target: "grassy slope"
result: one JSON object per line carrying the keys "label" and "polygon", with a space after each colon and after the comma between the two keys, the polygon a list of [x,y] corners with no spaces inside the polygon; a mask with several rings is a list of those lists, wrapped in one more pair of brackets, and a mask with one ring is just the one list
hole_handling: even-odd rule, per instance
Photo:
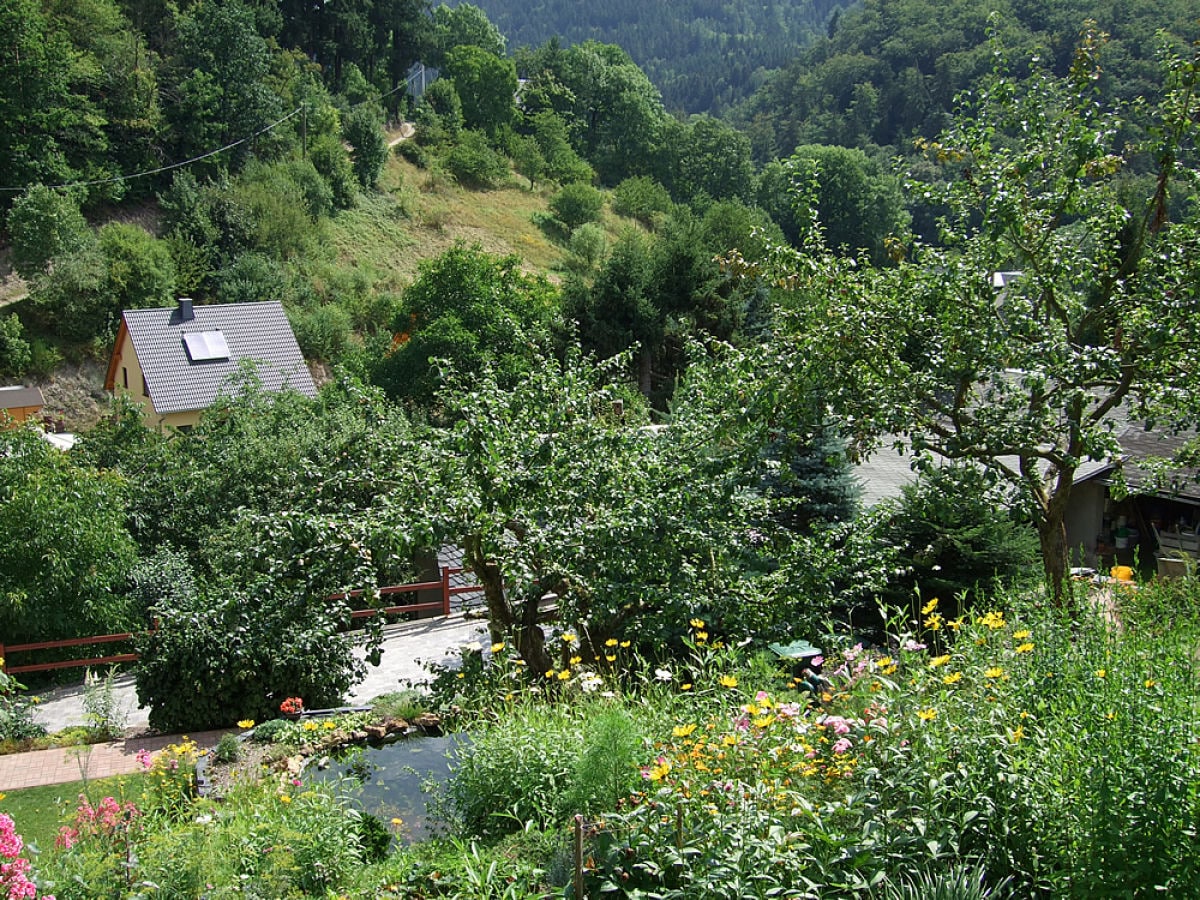
{"label": "grassy slope", "polygon": [[553,275],[564,266],[565,250],[552,242],[533,222],[534,213],[545,213],[551,190],[530,191],[513,180],[512,186],[486,191],[465,190],[448,178],[419,169],[399,157],[391,157],[380,181],[381,195],[361,198],[354,209],[342,212],[332,222],[329,233],[338,263],[364,268],[379,291],[397,291],[412,281],[422,260],[435,257],[460,240],[496,254],[517,254],[529,270]]}

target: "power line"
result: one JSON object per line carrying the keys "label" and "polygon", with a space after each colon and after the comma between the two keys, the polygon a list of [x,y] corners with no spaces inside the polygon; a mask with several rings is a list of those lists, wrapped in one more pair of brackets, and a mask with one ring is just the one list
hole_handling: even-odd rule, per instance
{"label": "power line", "polygon": [[[211,157],[252,140],[272,130],[305,110],[308,104],[303,104],[281,118],[248,136],[186,160],[140,172],[101,179],[69,182],[46,186],[52,189],[61,189],[77,187],[86,187],[123,182],[154,175],[184,167]],[[409,88],[411,78],[376,98],[364,100],[350,106],[351,109],[372,103],[376,103],[393,94]],[[0,187],[0,192],[22,192],[28,189],[28,185],[24,187]]]}
{"label": "power line", "polygon": [[[272,130],[301,112],[306,108],[304,104],[281,118],[248,136],[187,160],[145,171],[95,180],[69,182],[47,186],[52,189],[59,189],[75,187],[84,187],[121,182],[162,173],[193,164],[250,141]],[[0,191],[9,192],[23,192],[28,187],[3,187]]]}

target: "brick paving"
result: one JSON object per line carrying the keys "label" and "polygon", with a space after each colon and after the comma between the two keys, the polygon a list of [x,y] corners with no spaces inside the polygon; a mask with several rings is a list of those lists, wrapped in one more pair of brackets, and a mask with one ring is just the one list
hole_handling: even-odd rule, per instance
{"label": "brick paving", "polygon": [[[0,792],[28,787],[59,784],[139,772],[142,768],[136,759],[140,750],[154,752],[184,739],[182,735],[161,735],[157,736],[136,736],[113,742],[0,755]],[[225,732],[219,730],[191,734],[190,738],[203,748],[213,748]]]}

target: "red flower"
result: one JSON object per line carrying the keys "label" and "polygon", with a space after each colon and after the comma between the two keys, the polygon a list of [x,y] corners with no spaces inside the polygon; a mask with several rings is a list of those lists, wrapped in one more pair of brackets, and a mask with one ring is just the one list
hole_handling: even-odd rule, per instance
{"label": "red flower", "polygon": [[280,710],[285,714],[298,714],[302,712],[304,708],[302,699],[299,697],[288,697],[280,704]]}

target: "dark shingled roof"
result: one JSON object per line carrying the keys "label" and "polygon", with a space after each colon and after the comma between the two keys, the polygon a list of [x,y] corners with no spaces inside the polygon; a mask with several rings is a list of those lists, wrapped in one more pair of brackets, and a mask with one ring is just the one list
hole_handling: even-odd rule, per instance
{"label": "dark shingled roof", "polygon": [[[257,374],[265,390],[273,392],[291,389],[310,397],[316,397],[316,388],[308,371],[283,308],[278,301],[234,304],[194,305],[192,319],[183,322],[179,307],[125,310],[122,316],[147,383],[148,394],[158,414],[204,409],[212,404],[242,361],[251,360],[257,364]],[[229,358],[191,361],[185,346],[184,334],[220,330],[228,347]]]}

